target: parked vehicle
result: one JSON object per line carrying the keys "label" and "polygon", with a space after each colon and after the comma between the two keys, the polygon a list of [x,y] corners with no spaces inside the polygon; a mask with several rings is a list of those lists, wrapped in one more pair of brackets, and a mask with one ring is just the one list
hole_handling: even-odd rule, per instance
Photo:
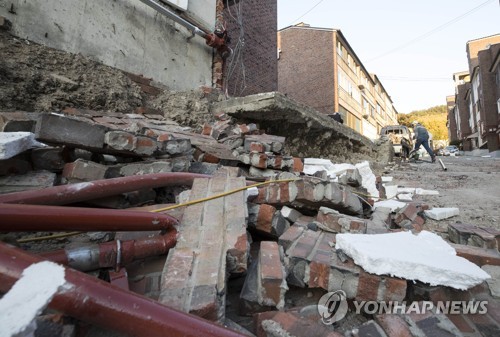
{"label": "parked vehicle", "polygon": [[445,148],[441,148],[436,151],[436,155],[441,156],[449,156],[450,154],[449,150]]}
{"label": "parked vehicle", "polygon": [[394,150],[396,154],[401,156],[407,158],[409,153],[413,148],[413,144],[412,135],[408,127],[401,125],[389,125],[391,126],[386,126],[381,129],[380,136],[382,137],[386,136],[390,139],[393,145]]}
{"label": "parked vehicle", "polygon": [[449,152],[448,155],[454,154],[455,155],[459,155],[459,151],[458,147],[454,145],[449,145],[451,146],[447,146],[445,149]]}

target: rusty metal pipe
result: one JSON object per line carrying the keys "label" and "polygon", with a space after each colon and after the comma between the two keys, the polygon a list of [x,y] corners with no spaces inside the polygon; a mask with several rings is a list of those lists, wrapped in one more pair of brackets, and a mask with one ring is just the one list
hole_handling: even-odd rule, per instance
{"label": "rusty metal pipe", "polygon": [[0,204],[0,231],[18,232],[23,231],[136,231],[169,229],[178,224],[178,220],[167,214],[137,211],[73,207],[55,206],[29,205],[7,204]]}
{"label": "rusty metal pipe", "polygon": [[177,230],[171,230],[164,234],[144,239],[121,241],[115,241],[99,244],[95,244],[74,248],[68,248],[39,254],[39,256],[57,263],[62,264],[81,271],[89,271],[101,268],[120,267],[128,264],[136,260],[154,256],[163,255],[167,253],[169,249],[175,246]]}
{"label": "rusty metal pipe", "polygon": [[[190,337],[204,336],[209,337],[243,337],[243,335],[198,317],[181,312],[139,295],[126,291],[85,274],[69,268],[65,268],[65,279],[69,286],[57,292],[49,304],[49,308],[53,309],[80,320],[132,336],[162,337],[166,336],[177,337],[183,336]],[[0,242],[0,292],[7,292],[20,277],[23,270],[32,264],[43,261],[41,257],[35,256],[26,252]]]}
{"label": "rusty metal pipe", "polygon": [[156,174],[150,174],[107,179],[67,185],[56,186],[40,190],[17,192],[0,195],[0,203],[15,203],[45,205],[63,205],[116,195],[127,192],[143,189],[186,185],[191,186],[194,178],[209,178],[209,175],[189,173],[158,173]]}

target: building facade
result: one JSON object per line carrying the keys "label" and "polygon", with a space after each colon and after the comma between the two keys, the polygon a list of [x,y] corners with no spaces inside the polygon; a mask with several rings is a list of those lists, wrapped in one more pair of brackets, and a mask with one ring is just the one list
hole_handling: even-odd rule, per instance
{"label": "building facade", "polygon": [[454,113],[456,104],[455,101],[455,96],[448,96],[446,97],[447,105],[447,123],[448,135],[449,143],[455,145],[459,143],[457,125],[457,119]]}
{"label": "building facade", "polygon": [[[455,104],[449,113],[449,127],[450,139],[455,136],[460,142],[463,150],[468,151],[479,149],[487,150],[500,155],[500,80],[499,60],[500,56],[500,34],[468,41],[466,47],[469,71],[454,74],[455,86]],[[456,131],[452,128],[451,119],[455,119]]]}
{"label": "building facade", "polygon": [[355,53],[340,30],[335,29],[311,27],[306,24],[302,23],[297,25],[287,27],[278,31],[278,90],[296,101],[308,105],[325,114],[340,112],[346,125],[371,139],[377,139],[382,126],[397,124],[397,112],[390,97],[376,75],[369,73]]}

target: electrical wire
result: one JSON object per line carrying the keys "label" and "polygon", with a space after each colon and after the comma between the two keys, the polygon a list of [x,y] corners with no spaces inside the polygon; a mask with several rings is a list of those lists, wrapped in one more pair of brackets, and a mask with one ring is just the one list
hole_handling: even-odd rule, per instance
{"label": "electrical wire", "polygon": [[249,188],[262,186],[268,184],[294,181],[296,179],[283,179],[281,180],[271,180],[246,186],[241,188],[236,189],[226,192],[212,196],[195,200],[180,204],[174,205],[159,209],[153,210],[150,212],[160,212],[174,209],[176,208],[188,206],[208,201],[219,198],[249,189]]}
{"label": "electrical wire", "polygon": [[[245,32],[243,23],[242,6],[242,1],[240,1],[234,6],[235,14],[231,11],[231,7],[229,4],[229,0],[226,0],[226,7],[230,16],[236,24],[239,30],[238,39],[232,53],[228,59],[228,64],[225,73],[224,87],[223,90],[227,99],[230,95],[241,96],[247,87],[246,82],[246,69],[244,60],[245,40]],[[229,82],[233,83],[233,87],[230,93],[229,86]]]}
{"label": "electrical wire", "polygon": [[325,0],[320,0],[319,2],[306,12],[298,18],[291,22],[289,25],[291,25],[295,22],[296,22],[302,18],[313,10],[320,4]]}
{"label": "electrical wire", "polygon": [[388,55],[405,48],[412,44],[424,39],[442,30],[448,26],[458,21],[475,12],[489,3],[496,0],[488,0],[483,3],[473,8],[467,12],[439,26],[411,40],[406,43],[399,46],[384,53],[366,61],[366,62],[370,62],[378,59]]}

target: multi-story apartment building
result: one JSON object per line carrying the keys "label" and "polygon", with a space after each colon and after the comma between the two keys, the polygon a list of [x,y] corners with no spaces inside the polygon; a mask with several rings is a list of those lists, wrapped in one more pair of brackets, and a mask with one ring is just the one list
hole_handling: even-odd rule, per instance
{"label": "multi-story apartment building", "polygon": [[[455,105],[449,114],[449,119],[454,118],[456,122],[456,137],[460,140],[464,150],[469,151],[476,149],[486,149],[490,152],[500,152],[499,142],[500,124],[500,72],[499,68],[500,40],[500,34],[468,41],[466,47],[469,68],[469,72],[462,72],[454,74],[455,86]],[[449,123],[449,133],[454,133]]]}
{"label": "multi-story apartment building", "polygon": [[311,27],[306,24],[302,23],[278,30],[278,90],[297,101],[310,106],[323,113],[329,114],[337,111],[341,113],[346,125],[371,139],[378,138],[379,131],[383,126],[397,124],[397,112],[390,97],[377,76],[368,72],[340,30],[336,29]]}
{"label": "multi-story apartment building", "polygon": [[457,144],[459,140],[457,134],[457,120],[454,114],[455,106],[456,106],[455,101],[455,96],[448,96],[446,97],[447,105],[447,119],[448,137],[450,144]]}
{"label": "multi-story apartment building", "polygon": [[453,109],[448,111],[448,118],[449,122],[448,126],[452,125],[451,119],[455,121],[456,129],[454,133],[452,128],[448,127],[450,143],[452,139],[456,139],[462,146],[464,150],[469,150],[470,141],[465,139],[470,133],[470,126],[468,122],[469,110],[469,106],[466,95],[470,87],[470,76],[467,70],[453,74],[453,78],[455,87],[455,93],[453,101]]}

